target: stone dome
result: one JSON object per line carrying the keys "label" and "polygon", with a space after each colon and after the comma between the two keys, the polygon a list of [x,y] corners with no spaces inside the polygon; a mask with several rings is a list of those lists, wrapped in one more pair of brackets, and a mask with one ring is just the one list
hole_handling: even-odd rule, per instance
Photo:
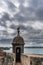
{"label": "stone dome", "polygon": [[17,35],[13,40],[13,44],[24,44],[24,39],[19,35]]}

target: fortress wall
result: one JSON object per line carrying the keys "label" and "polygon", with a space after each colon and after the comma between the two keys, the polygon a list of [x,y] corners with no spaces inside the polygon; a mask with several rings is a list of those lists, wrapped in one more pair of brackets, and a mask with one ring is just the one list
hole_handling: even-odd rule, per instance
{"label": "fortress wall", "polygon": [[[43,55],[42,54],[38,55],[40,54],[35,55],[37,54],[21,54],[21,64],[24,65],[43,65]],[[13,53],[7,53],[6,56],[0,56],[0,65],[7,65],[5,64],[10,65],[15,65],[15,59],[16,61],[15,56],[17,56]]]}
{"label": "fortress wall", "polygon": [[26,55],[22,54],[21,59],[22,65],[43,65],[43,55],[32,55],[34,54]]}
{"label": "fortress wall", "polygon": [[30,57],[26,56],[27,55],[22,55],[21,58],[22,65],[30,65]]}
{"label": "fortress wall", "polygon": [[39,57],[30,57],[30,65],[43,65],[43,58]]}

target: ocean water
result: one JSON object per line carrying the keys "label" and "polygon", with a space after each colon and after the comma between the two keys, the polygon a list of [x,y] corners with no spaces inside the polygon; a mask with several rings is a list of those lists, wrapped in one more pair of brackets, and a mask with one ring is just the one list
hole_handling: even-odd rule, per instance
{"label": "ocean water", "polygon": [[[43,54],[43,48],[24,48],[24,53],[35,54]],[[6,52],[12,53],[12,48],[9,50],[3,50]]]}
{"label": "ocean water", "polygon": [[[24,48],[24,53],[35,54],[43,54],[43,48]],[[0,44],[0,47],[12,47],[12,45],[10,44]],[[11,50],[3,50],[6,52],[12,53],[12,48],[9,49]]]}
{"label": "ocean water", "polygon": [[24,48],[24,53],[35,54],[43,54],[43,48]]}

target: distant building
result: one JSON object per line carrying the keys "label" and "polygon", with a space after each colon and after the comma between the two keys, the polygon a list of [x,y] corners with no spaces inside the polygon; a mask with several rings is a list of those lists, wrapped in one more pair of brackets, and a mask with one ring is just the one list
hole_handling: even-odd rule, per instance
{"label": "distant building", "polygon": [[18,32],[17,36],[13,39],[13,44],[12,42],[13,48],[13,53],[17,54],[16,55],[16,61],[19,62],[21,61],[21,53],[25,52],[24,51],[24,43],[25,45],[24,40],[20,35],[19,32],[20,32],[19,28],[17,28],[17,32]]}

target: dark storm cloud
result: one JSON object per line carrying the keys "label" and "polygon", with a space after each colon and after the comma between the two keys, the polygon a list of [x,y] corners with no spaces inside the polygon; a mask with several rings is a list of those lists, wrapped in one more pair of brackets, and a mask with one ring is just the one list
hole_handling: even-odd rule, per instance
{"label": "dark storm cloud", "polygon": [[26,38],[25,42],[34,42],[38,44],[39,43],[43,43],[43,36],[42,32],[43,30],[36,30],[31,27],[27,27],[26,31],[27,29],[27,32],[24,36],[24,40]]}
{"label": "dark storm cloud", "polygon": [[[33,21],[37,19],[33,16],[31,16],[33,11],[35,10],[32,8],[27,7],[27,8],[22,5],[20,8],[20,12],[14,15],[15,20],[20,21],[18,22],[22,22]],[[34,15],[34,14],[33,13],[33,15]]]}
{"label": "dark storm cloud", "polygon": [[[24,31],[25,31],[24,40],[26,38],[26,40],[29,42],[30,41],[30,42],[42,43],[43,42],[42,38],[43,39],[43,33],[42,32],[43,30],[39,30],[37,29],[37,30],[32,27],[32,26],[28,25],[28,26],[23,25],[23,22],[25,24],[28,21],[28,22],[32,22],[33,21],[35,23],[36,21],[40,21],[40,22],[43,21],[43,0],[40,1],[40,0],[27,0],[28,3],[28,6],[24,6],[25,4],[24,4],[25,0],[18,0],[19,3],[21,4],[19,6],[18,8],[14,5],[14,3],[11,2],[11,1],[6,1],[6,3],[8,7],[8,10],[11,10],[11,11],[9,11],[11,13],[13,12],[14,14],[13,14],[13,17],[10,17],[10,15],[8,14],[7,10],[6,12],[4,12],[4,15],[1,18],[0,20],[1,20],[0,24],[1,26],[6,26],[6,23],[5,23],[6,21],[14,21],[15,23],[16,24],[16,21],[21,24],[20,25],[14,25],[14,24],[12,24],[8,27],[14,30],[19,26],[20,26],[20,28]],[[10,33],[7,32],[6,31],[3,31],[3,34],[6,34],[6,35]],[[15,35],[16,34],[16,32],[13,32],[13,34],[12,35]],[[17,13],[14,12],[17,11]],[[3,21],[4,23],[1,23]],[[18,11],[18,10],[20,10]],[[11,12],[11,11],[13,11]],[[24,32],[22,34],[24,33]],[[24,4],[24,5],[23,5]],[[42,35],[41,34],[42,34]]]}
{"label": "dark storm cloud", "polygon": [[38,20],[43,21],[43,7],[41,7],[39,8],[38,9],[36,12],[36,15]]}
{"label": "dark storm cloud", "polygon": [[8,13],[4,12],[4,14],[0,20],[4,22],[9,20],[10,22],[10,15]]}
{"label": "dark storm cloud", "polygon": [[[43,21],[43,0],[30,0],[30,7],[34,8],[33,9],[33,10],[35,17],[36,20]],[[30,11],[32,11],[31,9]]]}
{"label": "dark storm cloud", "polygon": [[19,22],[25,22],[27,20],[25,16],[23,16],[19,13],[20,14],[16,14],[14,17],[16,21],[17,20]]}
{"label": "dark storm cloud", "polygon": [[39,3],[40,0],[29,0],[30,2],[30,6],[34,8],[38,7]]}
{"label": "dark storm cloud", "polygon": [[2,26],[6,27],[6,23],[2,21],[0,21],[0,26]]}
{"label": "dark storm cloud", "polygon": [[0,32],[3,32],[3,35],[8,35],[8,32],[5,30],[0,30]]}
{"label": "dark storm cloud", "polygon": [[7,5],[8,5],[8,9],[12,11],[15,11],[16,6],[10,1],[6,1]]}
{"label": "dark storm cloud", "polygon": [[10,28],[15,30],[17,27],[17,26],[13,24],[9,26],[11,27]]}
{"label": "dark storm cloud", "polygon": [[23,4],[25,0],[19,0],[17,1],[21,4]]}
{"label": "dark storm cloud", "polygon": [[[14,15],[14,16],[16,20],[21,22],[32,21],[36,20],[36,18],[32,15],[35,15],[35,11],[33,7],[25,7],[22,5],[20,5],[19,8],[20,12]],[[33,12],[34,12],[34,13],[33,14]],[[23,15],[22,16],[22,14],[23,14]]]}
{"label": "dark storm cloud", "polygon": [[[28,5],[29,7],[25,7],[25,6],[23,6],[23,4],[25,1],[24,0],[20,0],[20,1],[18,0],[20,4],[19,8],[20,12],[17,13],[17,14],[14,15],[14,19],[16,19],[17,21],[34,21],[34,20],[43,20],[43,7],[40,7],[40,4],[43,2],[42,0],[41,0],[41,3],[40,3],[40,0],[29,0],[29,2],[30,4]],[[17,7],[11,1],[6,1],[8,7],[8,9],[11,9],[12,12],[14,10],[14,13],[16,11]],[[5,19],[7,18],[9,20],[8,16],[9,17],[9,14],[5,13],[5,16],[4,16]],[[23,16],[21,14],[23,14]],[[5,18],[5,16],[7,17]],[[3,16],[2,19],[3,19]],[[33,15],[35,15],[33,16]],[[21,3],[22,3],[22,4]],[[7,15],[7,16],[6,15]],[[13,18],[12,19],[13,19]]]}
{"label": "dark storm cloud", "polygon": [[[29,7],[25,7],[25,6],[23,6],[23,4],[22,4],[19,7],[20,12],[19,12],[20,13],[15,15],[15,17],[18,17],[17,20],[21,21],[22,19],[23,21],[35,21],[36,20],[37,21],[37,20],[40,20],[41,21],[43,20],[43,5],[41,3],[43,3],[43,1],[41,0],[41,3],[40,3],[40,0],[29,0],[30,1],[30,4]],[[20,17],[22,13],[24,15],[24,17],[22,16],[22,17]],[[33,16],[33,15],[35,15]],[[41,6],[42,5],[42,6]],[[19,14],[20,14],[20,15]],[[20,19],[19,19],[20,18]],[[24,19],[24,20],[23,20]]]}
{"label": "dark storm cloud", "polygon": [[[24,21],[35,21],[35,20],[43,20],[43,10],[42,7],[40,7],[40,0],[29,0],[29,3],[30,3],[29,7],[25,7],[25,6],[23,6],[24,0],[21,1],[21,0],[19,1],[20,5],[18,9],[20,10],[17,14],[14,15],[14,17],[12,18],[13,20],[15,19],[16,20],[21,22],[24,22]],[[6,1],[8,7],[8,9],[11,9],[11,11],[15,10],[14,12],[16,11],[17,7],[11,1]],[[8,15],[10,14],[7,14],[7,16],[9,17]],[[7,19],[9,18],[6,17]],[[23,16],[21,14],[23,14]],[[39,5],[39,8],[38,8]],[[42,1],[42,0],[41,0]],[[21,3],[22,3],[22,4]],[[6,13],[5,13],[6,14]],[[5,15],[6,16],[6,15]],[[3,18],[2,18],[3,19]]]}

